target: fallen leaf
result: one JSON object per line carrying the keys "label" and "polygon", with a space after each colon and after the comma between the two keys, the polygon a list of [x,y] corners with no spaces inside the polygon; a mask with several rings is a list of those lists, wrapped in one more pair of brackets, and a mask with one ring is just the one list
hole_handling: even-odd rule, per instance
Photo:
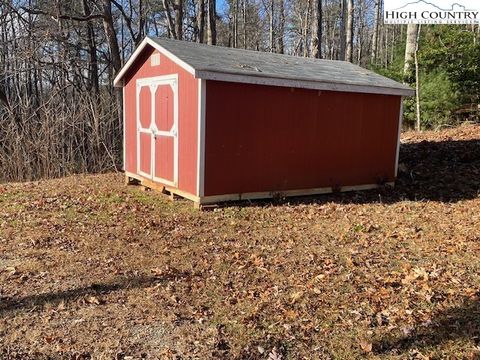
{"label": "fallen leaf", "polygon": [[301,299],[303,295],[303,291],[299,291],[294,293],[291,295],[291,299],[292,301],[290,302],[294,303]]}
{"label": "fallen leaf", "polygon": [[5,271],[11,273],[8,275],[15,275],[17,272],[16,268],[12,266],[11,267],[7,267],[6,266]]}
{"label": "fallen leaf", "polygon": [[269,360],[283,360],[283,356],[279,353],[275,347],[274,347],[270,353],[268,357]]}
{"label": "fallen leaf", "polygon": [[359,343],[360,348],[366,353],[368,353],[372,352],[373,346],[373,344],[369,341],[365,340],[361,340]]}
{"label": "fallen leaf", "polygon": [[100,304],[100,300],[97,297],[93,296],[89,296],[87,299],[87,303],[91,304],[98,305]]}

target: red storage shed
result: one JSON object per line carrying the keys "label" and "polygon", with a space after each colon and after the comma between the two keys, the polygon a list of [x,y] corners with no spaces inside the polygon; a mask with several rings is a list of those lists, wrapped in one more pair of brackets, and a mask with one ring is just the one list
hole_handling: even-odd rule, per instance
{"label": "red storage shed", "polygon": [[347,62],[312,59],[146,37],[115,79],[115,85],[124,88],[124,166],[127,179],[135,179],[148,187],[159,188],[192,200],[198,205],[234,200],[318,194],[329,192],[368,189],[386,183],[394,183],[398,164],[399,140],[402,117],[402,96],[413,96],[413,89]]}

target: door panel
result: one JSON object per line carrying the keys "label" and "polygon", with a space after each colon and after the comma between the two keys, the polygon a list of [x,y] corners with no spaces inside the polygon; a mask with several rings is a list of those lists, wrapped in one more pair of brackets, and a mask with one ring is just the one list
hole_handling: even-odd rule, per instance
{"label": "door panel", "polygon": [[157,136],[155,142],[155,177],[162,179],[167,180],[173,183],[175,179],[174,178],[174,137]]}
{"label": "door panel", "polygon": [[162,85],[157,88],[155,99],[156,107],[156,111],[155,120],[158,130],[163,131],[170,131],[174,125],[173,96],[173,91],[171,86],[167,84],[168,85]]}
{"label": "door panel", "polygon": [[142,129],[149,129],[151,124],[152,116],[152,110],[151,106],[152,102],[152,98],[150,88],[147,86],[142,86],[140,89],[139,99],[140,125]]}
{"label": "door panel", "polygon": [[140,160],[139,169],[142,175],[151,177],[152,171],[152,155],[151,157],[152,150],[151,145],[152,147],[152,138],[151,133],[140,132],[139,136],[140,148],[139,146],[140,154]]}

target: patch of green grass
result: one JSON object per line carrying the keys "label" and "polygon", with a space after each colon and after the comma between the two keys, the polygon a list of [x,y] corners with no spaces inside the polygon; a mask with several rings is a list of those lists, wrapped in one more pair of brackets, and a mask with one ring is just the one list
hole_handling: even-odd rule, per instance
{"label": "patch of green grass", "polygon": [[120,204],[125,202],[125,199],[118,194],[116,193],[106,193],[108,194],[103,194],[98,197],[98,201],[103,203],[115,205],[116,204]]}
{"label": "patch of green grass", "polygon": [[89,218],[96,221],[97,222],[106,223],[110,223],[112,217],[109,211],[103,210],[102,211],[98,211],[92,212]]}
{"label": "patch of green grass", "polygon": [[362,224],[355,224],[352,229],[355,232],[365,232],[366,229],[364,225]]}
{"label": "patch of green grass", "polygon": [[162,207],[167,208],[171,208],[173,203],[164,198],[161,198],[159,195],[152,191],[143,191],[139,189],[135,189],[129,193],[133,196],[133,200],[143,205],[153,205]]}
{"label": "patch of green grass", "polygon": [[17,192],[5,192],[4,194],[0,193],[0,205],[9,209],[15,211],[15,210],[19,211],[24,209],[25,207],[23,203],[25,202],[25,196]]}
{"label": "patch of green grass", "polygon": [[72,222],[78,219],[78,213],[75,208],[69,207],[63,211],[63,213],[64,217],[67,222]]}

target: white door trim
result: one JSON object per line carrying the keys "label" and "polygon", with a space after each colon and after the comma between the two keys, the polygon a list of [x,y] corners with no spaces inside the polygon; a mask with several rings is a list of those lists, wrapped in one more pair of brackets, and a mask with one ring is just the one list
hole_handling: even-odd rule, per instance
{"label": "white door trim", "polygon": [[[178,74],[171,74],[162,76],[138,79],[136,83],[136,90],[137,112],[136,120],[137,130],[137,172],[141,175],[147,178],[166,185],[177,187],[178,185],[178,97]],[[172,89],[173,94],[174,116],[174,123],[169,131],[159,131],[155,123],[156,109],[155,95],[158,87],[163,85],[169,85]],[[156,136],[172,137],[174,141],[174,153],[173,164],[174,168],[173,181],[154,176],[156,171],[155,166],[156,162],[155,143]],[[140,170],[140,133],[146,133],[151,135],[151,174],[147,174]],[[151,101],[151,116],[149,128],[142,128],[140,120],[140,92],[143,87],[148,87],[150,91]]]}

